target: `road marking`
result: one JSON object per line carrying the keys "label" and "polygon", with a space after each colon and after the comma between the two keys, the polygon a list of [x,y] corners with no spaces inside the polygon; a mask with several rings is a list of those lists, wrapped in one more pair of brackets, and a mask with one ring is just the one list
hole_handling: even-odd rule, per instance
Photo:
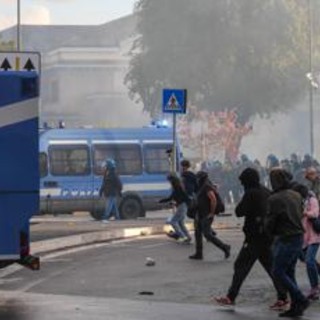
{"label": "road marking", "polygon": [[18,277],[16,278],[4,279],[0,279],[0,285],[8,284],[16,282],[23,280],[23,278],[22,277]]}
{"label": "road marking", "polygon": [[13,291],[21,292],[25,292],[29,290],[39,284],[40,284],[48,279],[49,277],[47,278],[41,278],[29,283],[22,287],[18,289],[17,289]]}
{"label": "road marking", "polygon": [[50,258],[52,259],[48,259],[47,258],[46,263],[50,263],[63,262],[70,262],[74,261],[74,259],[68,258]]}
{"label": "road marking", "polygon": [[159,247],[163,246],[167,246],[168,244],[168,242],[164,242],[166,243],[160,243],[151,245],[141,246],[140,249],[146,249]]}

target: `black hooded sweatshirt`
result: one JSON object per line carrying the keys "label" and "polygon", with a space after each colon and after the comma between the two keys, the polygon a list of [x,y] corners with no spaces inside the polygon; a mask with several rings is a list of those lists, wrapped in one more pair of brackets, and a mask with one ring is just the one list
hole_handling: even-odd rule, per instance
{"label": "black hooded sweatshirt", "polygon": [[197,193],[198,189],[198,185],[196,176],[193,172],[189,171],[186,171],[182,173],[182,179],[186,193],[189,195],[187,196],[192,196],[192,195]]}
{"label": "black hooded sweatshirt", "polygon": [[286,171],[279,169],[271,171],[270,178],[271,184],[274,191],[268,202],[268,213],[265,220],[265,228],[266,232],[274,237],[277,237],[284,240],[289,239],[293,236],[302,235],[304,231],[302,223],[303,213],[303,204],[302,197],[296,192],[291,189],[293,185],[291,178]]}
{"label": "black hooded sweatshirt", "polygon": [[240,174],[239,178],[244,188],[244,193],[243,197],[237,206],[235,210],[237,217],[245,217],[244,225],[243,229],[245,236],[247,242],[254,241],[271,241],[264,232],[263,224],[267,211],[268,199],[272,193],[268,189],[261,185],[259,181],[259,175],[258,171],[252,168],[247,168]]}

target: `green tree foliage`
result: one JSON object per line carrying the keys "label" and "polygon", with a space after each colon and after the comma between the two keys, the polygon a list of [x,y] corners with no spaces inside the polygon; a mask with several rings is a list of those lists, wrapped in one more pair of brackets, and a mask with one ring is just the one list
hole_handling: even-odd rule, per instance
{"label": "green tree foliage", "polygon": [[[132,58],[129,72],[126,79],[132,98],[143,102],[145,109],[152,114],[158,113],[161,105],[161,90],[165,87],[180,87],[188,89],[190,103],[200,108],[215,110],[237,110],[242,123],[246,121],[254,114],[267,115],[276,111],[282,111],[295,105],[304,94],[308,85],[305,75],[309,70],[308,39],[308,13],[307,0],[199,0],[139,0],[136,5],[138,20],[138,35],[132,49]],[[316,3],[318,12],[320,1]]]}

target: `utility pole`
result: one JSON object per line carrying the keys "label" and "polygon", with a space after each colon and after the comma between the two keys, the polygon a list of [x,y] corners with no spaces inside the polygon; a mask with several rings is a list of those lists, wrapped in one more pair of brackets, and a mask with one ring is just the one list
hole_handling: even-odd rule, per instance
{"label": "utility pole", "polygon": [[[314,102],[314,89],[312,81],[311,79],[310,81],[309,90],[309,101],[310,133],[310,153],[313,158],[314,155],[314,110],[313,106]],[[308,9],[309,31],[309,70],[311,77],[312,80],[313,77],[313,11],[312,0],[308,0]]]}
{"label": "utility pole", "polygon": [[21,47],[21,0],[17,0],[17,37],[16,41],[17,41],[16,47],[17,51],[19,51],[21,50],[20,45]]}

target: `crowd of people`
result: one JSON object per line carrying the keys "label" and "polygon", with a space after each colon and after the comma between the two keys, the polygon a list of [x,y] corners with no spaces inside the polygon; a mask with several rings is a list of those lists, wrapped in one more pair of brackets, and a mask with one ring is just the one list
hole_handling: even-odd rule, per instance
{"label": "crowd of people", "polygon": [[[214,301],[221,305],[228,306],[234,305],[242,285],[255,263],[259,261],[273,283],[278,299],[269,308],[280,311],[279,316],[293,318],[302,315],[312,301],[320,298],[320,287],[319,283],[320,265],[316,259],[320,243],[320,218],[319,214],[320,184],[319,163],[307,154],[301,162],[296,155],[292,155],[290,160],[279,161],[274,155],[269,155],[266,166],[262,167],[258,161],[251,162],[247,156],[242,156],[236,167],[224,166],[216,163],[212,165],[204,164],[198,172],[194,173],[191,169],[191,163],[187,160],[181,161],[181,173],[169,173],[167,178],[171,186],[171,194],[166,198],[161,199],[160,203],[172,202],[174,210],[172,217],[167,221],[173,229],[169,236],[181,242],[191,244],[192,237],[186,226],[186,217],[192,218],[194,222],[195,253],[189,256],[190,260],[203,260],[203,237],[223,252],[225,260],[230,257],[231,246],[220,239],[212,227],[214,217],[224,211],[224,200],[228,199],[236,205],[235,210],[236,216],[244,218],[243,232],[246,237],[234,263],[234,272],[230,286],[225,296],[214,297]],[[121,182],[115,171],[115,163],[109,159],[105,166],[105,173],[100,193],[108,199],[104,219],[108,220],[112,211],[116,209],[116,218],[120,218],[116,207],[116,197],[120,195],[122,187]],[[298,286],[295,275],[296,266],[299,259],[305,263],[307,276],[310,284],[310,291],[305,295]]]}
{"label": "crowd of people", "polygon": [[241,155],[240,160],[235,163],[228,161],[223,162],[217,161],[205,161],[197,165],[196,171],[201,170],[208,172],[211,179],[219,186],[219,190],[226,203],[235,204],[240,200],[243,190],[238,177],[244,169],[249,167],[254,168],[259,172],[261,183],[270,188],[269,176],[268,175],[271,169],[276,167],[280,167],[289,172],[293,175],[293,179],[298,182],[303,184],[308,183],[305,178],[305,170],[310,167],[313,167],[320,171],[320,166],[319,162],[308,154],[301,157],[294,153],[287,158],[282,159],[271,153],[264,162],[257,159],[252,160],[245,154]]}
{"label": "crowd of people", "polygon": [[[320,232],[319,227],[315,227],[314,221],[320,222],[319,210],[320,192],[320,177],[316,161],[299,164],[299,170],[303,170],[303,177],[294,174],[298,171],[283,167],[280,162],[265,169],[268,175],[269,181],[265,181],[265,177],[257,167],[251,165],[249,159],[237,178],[242,188],[235,210],[236,216],[245,218],[243,229],[245,237],[243,245],[237,256],[234,266],[234,273],[231,284],[226,295],[213,298],[219,305],[230,306],[234,305],[242,285],[256,261],[259,261],[273,282],[277,297],[276,302],[269,307],[280,312],[278,316],[291,318],[302,316],[312,300],[317,300],[320,296],[320,288],[319,284],[320,266],[316,259],[317,254],[320,244]],[[167,175],[172,187],[172,194],[161,202],[174,201],[176,209],[170,222],[174,230],[169,236],[190,243],[191,237],[185,226],[185,219],[186,215],[194,219],[196,252],[188,258],[203,260],[203,237],[216,246],[224,253],[226,260],[230,255],[231,247],[218,238],[212,226],[215,215],[219,213],[218,207],[220,198],[217,186],[210,181],[216,179],[202,169],[194,175],[190,169],[190,161],[185,160],[180,163],[182,168],[181,179],[175,174]],[[299,259],[305,263],[310,286],[308,294],[303,294],[296,281],[295,272],[296,266]],[[196,208],[191,200],[196,196]],[[193,216],[188,212],[193,210]]]}

